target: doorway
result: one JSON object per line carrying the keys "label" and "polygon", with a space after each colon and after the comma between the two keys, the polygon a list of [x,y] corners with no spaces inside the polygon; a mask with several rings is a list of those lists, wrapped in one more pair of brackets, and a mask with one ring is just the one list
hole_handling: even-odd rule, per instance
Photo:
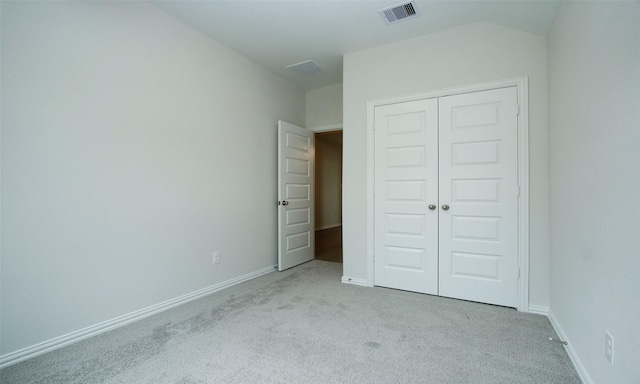
{"label": "doorway", "polygon": [[342,238],[342,174],[343,136],[341,130],[315,133],[315,185],[314,189],[315,199],[315,259],[341,263],[343,259]]}

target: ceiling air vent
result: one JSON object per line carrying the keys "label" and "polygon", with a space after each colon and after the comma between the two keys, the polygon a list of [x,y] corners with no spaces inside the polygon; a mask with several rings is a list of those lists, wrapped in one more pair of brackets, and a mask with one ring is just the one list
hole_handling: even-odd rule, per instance
{"label": "ceiling air vent", "polygon": [[322,69],[311,60],[306,61],[295,64],[290,65],[285,67],[301,75],[310,75],[322,71]]}
{"label": "ceiling air vent", "polygon": [[412,2],[408,2],[380,10],[379,12],[386,24],[390,24],[411,18],[417,16],[416,8]]}

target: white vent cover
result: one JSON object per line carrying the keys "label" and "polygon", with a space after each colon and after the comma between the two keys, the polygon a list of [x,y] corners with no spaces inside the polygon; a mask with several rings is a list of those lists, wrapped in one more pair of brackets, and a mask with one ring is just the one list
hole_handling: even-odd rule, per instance
{"label": "white vent cover", "polygon": [[323,71],[322,69],[311,60],[308,60],[303,62],[297,63],[285,67],[301,75],[308,75]]}
{"label": "white vent cover", "polygon": [[418,16],[416,9],[413,2],[408,2],[401,4],[397,5],[387,8],[380,10],[379,13],[385,21],[386,24],[390,24]]}

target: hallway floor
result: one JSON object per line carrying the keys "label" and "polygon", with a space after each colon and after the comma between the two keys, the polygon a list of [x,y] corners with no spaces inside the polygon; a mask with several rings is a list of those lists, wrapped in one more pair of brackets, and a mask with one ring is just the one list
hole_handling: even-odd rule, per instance
{"label": "hallway floor", "polygon": [[337,226],[339,227],[316,231],[315,234],[315,260],[321,260],[342,263],[343,259],[342,246],[342,226]]}

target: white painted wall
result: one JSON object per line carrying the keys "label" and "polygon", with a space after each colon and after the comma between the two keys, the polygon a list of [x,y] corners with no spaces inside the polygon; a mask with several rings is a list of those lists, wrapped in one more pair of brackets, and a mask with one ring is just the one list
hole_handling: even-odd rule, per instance
{"label": "white painted wall", "polygon": [[[254,63],[144,2],[2,2],[2,293],[2,355],[242,275],[276,264],[276,123],[279,118],[304,126],[305,120],[305,93]],[[212,266],[213,250],[222,250],[222,264]]]}
{"label": "white painted wall", "polygon": [[548,210],[548,132],[547,99],[547,45],[544,37],[488,23],[474,23],[412,39],[348,54],[344,58],[344,146],[343,203],[344,276],[372,281],[367,274],[366,202],[367,178],[367,101],[377,100],[529,75],[530,187],[530,304],[546,307],[549,303]]}
{"label": "white painted wall", "polygon": [[[551,312],[585,371],[586,381],[596,383],[638,383],[640,379],[638,356],[640,349],[640,290],[638,286],[640,269],[640,2],[563,2],[549,36],[550,126]],[[614,366],[610,365],[605,358],[605,329],[614,336]]]}
{"label": "white painted wall", "polygon": [[332,131],[334,132],[316,133],[315,139],[315,229],[320,230],[335,227],[342,224],[342,159],[343,155],[342,146],[342,131]]}
{"label": "white painted wall", "polygon": [[341,83],[318,89],[312,90],[306,92],[306,120],[307,128],[315,128],[323,126],[341,124],[343,121],[343,88]]}

